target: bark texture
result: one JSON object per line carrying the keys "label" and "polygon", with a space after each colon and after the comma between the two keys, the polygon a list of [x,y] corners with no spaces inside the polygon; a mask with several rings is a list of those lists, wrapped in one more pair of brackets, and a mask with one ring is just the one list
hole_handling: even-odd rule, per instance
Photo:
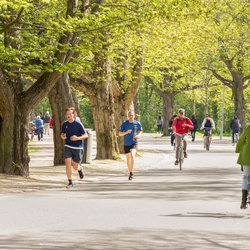
{"label": "bark texture", "polygon": [[64,163],[63,157],[64,147],[64,142],[61,138],[60,135],[61,131],[61,127],[64,121],[66,120],[65,115],[65,109],[68,107],[75,107],[77,111],[78,109],[79,111],[78,104],[72,91],[69,84],[69,78],[67,73],[63,73],[62,75],[48,95],[50,104],[52,109],[53,116],[54,122],[53,130],[54,148],[54,165],[60,165]]}

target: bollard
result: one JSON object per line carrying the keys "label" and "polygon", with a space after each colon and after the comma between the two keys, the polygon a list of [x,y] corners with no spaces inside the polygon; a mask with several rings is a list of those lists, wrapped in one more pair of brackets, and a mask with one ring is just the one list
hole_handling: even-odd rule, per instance
{"label": "bollard", "polygon": [[93,134],[91,130],[89,130],[88,133],[87,145],[86,158],[86,163],[91,163],[92,157],[92,146],[93,138]]}
{"label": "bollard", "polygon": [[83,161],[81,162],[86,163],[91,163],[92,153],[92,149],[93,133],[92,134],[91,130],[87,130],[88,136],[88,138],[84,140],[84,152]]}

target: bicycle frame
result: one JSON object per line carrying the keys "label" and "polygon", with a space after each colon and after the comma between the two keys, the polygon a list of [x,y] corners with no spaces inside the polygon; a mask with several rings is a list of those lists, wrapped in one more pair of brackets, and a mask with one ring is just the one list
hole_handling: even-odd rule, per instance
{"label": "bicycle frame", "polygon": [[179,163],[180,171],[182,170],[182,166],[184,161],[184,148],[183,143],[184,137],[188,134],[178,134],[176,133],[177,136],[181,137],[180,143],[177,149],[178,151],[178,159]]}
{"label": "bicycle frame", "polygon": [[208,152],[209,150],[212,139],[212,129],[210,128],[204,128],[204,147],[205,147]]}

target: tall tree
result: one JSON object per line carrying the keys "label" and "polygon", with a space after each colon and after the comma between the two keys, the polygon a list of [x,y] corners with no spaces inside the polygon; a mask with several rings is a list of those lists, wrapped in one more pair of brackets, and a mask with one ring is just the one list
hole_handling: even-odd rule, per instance
{"label": "tall tree", "polygon": [[[78,110],[79,110],[77,100],[75,99],[75,95],[71,88],[69,84],[69,77],[67,73],[63,73],[53,88],[48,95],[53,114],[53,123],[54,123],[53,127],[54,149],[54,165],[59,165],[64,163],[63,159],[64,147],[64,142],[61,138],[60,136],[61,132],[61,126],[62,124],[65,120],[65,109],[68,107],[75,107],[77,111]],[[78,112],[79,115],[79,111]]]}
{"label": "tall tree", "polygon": [[250,48],[249,43],[250,39],[249,30],[249,25],[250,5],[249,1],[244,1],[232,0],[234,1],[215,2],[207,8],[211,11],[210,12],[205,19],[204,27],[205,27],[204,31],[210,33],[209,37],[203,33],[202,46],[201,45],[202,50],[200,54],[203,58],[204,66],[211,71],[216,78],[232,90],[232,94],[234,102],[235,112],[244,128],[245,124],[245,114],[246,110],[244,93],[250,84],[250,75],[249,58]]}
{"label": "tall tree", "polygon": [[[2,57],[0,64],[1,73],[0,90],[0,114],[2,122],[2,128],[0,136],[0,156],[1,160],[0,171],[5,173],[23,175],[29,175],[28,137],[27,131],[28,123],[28,118],[34,106],[46,96],[60,77],[61,66],[68,62],[70,57],[68,45],[75,43],[75,35],[65,28],[62,30],[61,22],[66,22],[73,19],[77,8],[77,0],[68,0],[66,8],[63,3],[58,1],[44,2],[32,2],[23,0],[16,3],[7,2],[1,8],[1,13],[0,18],[2,22],[2,27],[0,31],[2,33],[0,46]],[[31,87],[26,88],[24,79],[31,76],[35,80]],[[44,15],[51,19],[50,23],[44,19]],[[47,8],[52,12],[47,12]],[[8,108],[5,107],[8,102]]]}

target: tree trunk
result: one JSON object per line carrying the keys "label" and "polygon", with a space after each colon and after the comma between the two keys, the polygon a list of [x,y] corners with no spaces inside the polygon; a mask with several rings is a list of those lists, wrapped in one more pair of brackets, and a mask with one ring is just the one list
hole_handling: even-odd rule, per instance
{"label": "tree trunk", "polygon": [[[99,64],[98,70],[92,74],[96,77],[96,82],[94,78],[90,81],[86,78],[87,79],[76,79],[72,80],[73,85],[77,90],[81,91],[88,97],[93,111],[93,115],[96,133],[97,149],[97,159],[116,159],[119,154],[119,147],[118,149],[117,135],[118,129],[115,124],[120,124],[124,115],[123,105],[117,105],[117,103],[120,103],[122,97],[118,95],[117,99],[114,103],[114,95],[113,97],[112,83],[110,78],[107,74],[107,64],[100,59]],[[117,109],[117,116],[114,115],[114,104],[115,102]]]}
{"label": "tree trunk", "polygon": [[98,82],[96,88],[96,92],[95,99],[90,99],[91,104],[93,108],[94,120],[96,131],[97,137],[96,135],[97,141],[97,152],[96,159],[116,159],[119,154],[116,132],[116,128],[114,114],[114,107],[112,91],[111,84],[108,82]]}
{"label": "tree trunk", "polygon": [[14,107],[13,102],[14,102],[12,93],[10,89],[9,89],[7,85],[0,82],[0,173],[12,173],[14,172],[11,166],[12,166],[13,148],[14,140],[12,139],[13,135],[14,123],[13,124],[14,118]]}
{"label": "tree trunk", "polygon": [[61,127],[63,123],[65,120],[65,109],[68,107],[72,107],[72,106],[76,107],[76,110],[79,109],[73,97],[73,94],[70,88],[69,84],[68,75],[67,73],[63,73],[61,78],[58,81],[54,87],[50,92],[48,96],[49,100],[52,110],[54,122],[53,132],[54,146],[54,165],[60,165],[64,163],[63,157],[64,149],[64,142],[61,138],[60,135],[61,131]]}
{"label": "tree trunk", "polygon": [[15,109],[14,110],[14,125],[13,134],[14,138],[13,143],[13,155],[12,168],[14,171],[13,173],[17,175],[21,175],[28,176],[29,174],[29,166],[30,158],[28,154],[28,145],[29,139],[28,134],[29,114],[31,110],[23,110],[22,107],[20,98],[19,96],[14,104]]}
{"label": "tree trunk", "polygon": [[[125,104],[122,95],[118,95],[120,96],[115,96],[114,103],[114,118],[116,126],[116,133],[118,136],[119,130],[119,129],[124,120],[128,119],[127,118],[128,107],[127,109],[125,106]],[[124,137],[117,136],[117,141],[120,153],[124,153]]]}
{"label": "tree trunk", "polygon": [[232,89],[234,101],[235,113],[240,121],[242,128],[244,128],[246,124],[245,121],[245,103],[244,94],[243,90],[244,90],[243,86],[243,82],[240,80],[239,79],[236,83],[234,80],[233,84],[233,88]]}
{"label": "tree trunk", "polygon": [[139,105],[140,107],[138,92],[137,93],[134,98],[134,103],[133,101],[134,105],[134,110],[135,114],[136,114],[140,115],[140,109]]}
{"label": "tree trunk", "polygon": [[163,100],[163,136],[167,136],[169,133],[168,128],[168,124],[173,114],[174,108],[174,95],[173,93],[163,92],[161,95],[161,96]]}
{"label": "tree trunk", "polygon": [[30,159],[28,155],[28,121],[30,110],[23,110],[22,99],[20,95],[15,95],[11,89],[6,85],[0,87],[0,119],[1,123],[0,134],[0,172],[10,174],[23,175],[28,176],[29,172],[29,163]]}

